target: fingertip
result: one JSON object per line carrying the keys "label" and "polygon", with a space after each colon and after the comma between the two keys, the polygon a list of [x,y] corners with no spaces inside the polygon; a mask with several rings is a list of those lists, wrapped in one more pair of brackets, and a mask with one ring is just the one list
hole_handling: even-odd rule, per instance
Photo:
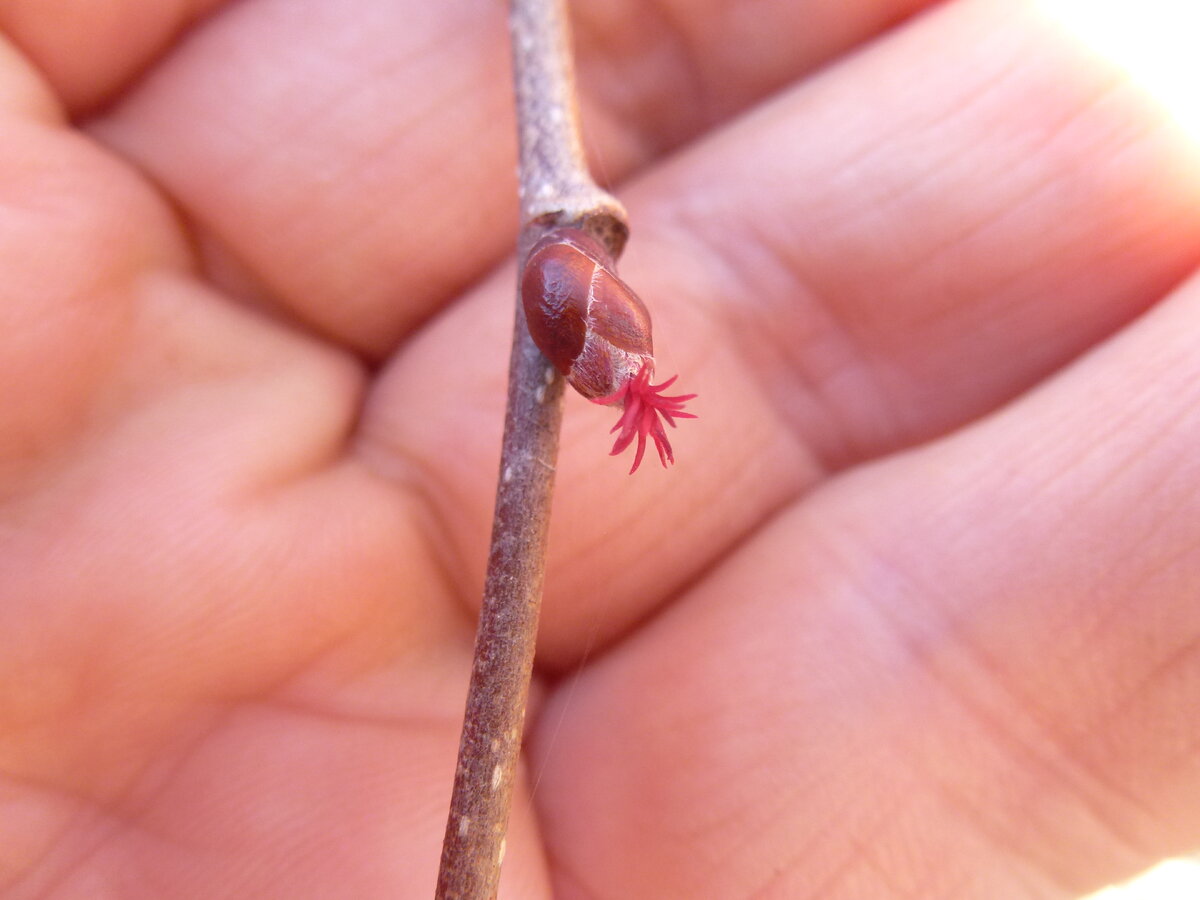
{"label": "fingertip", "polygon": [[10,41],[0,39],[0,112],[42,122],[56,122],[63,120],[63,110],[57,98],[38,72]]}
{"label": "fingertip", "polygon": [[101,4],[88,0],[57,0],[53,4],[40,0],[13,0],[0,5],[0,29],[4,30],[68,110],[77,114],[102,104],[148,64],[197,17],[212,10],[225,0],[107,0]]}

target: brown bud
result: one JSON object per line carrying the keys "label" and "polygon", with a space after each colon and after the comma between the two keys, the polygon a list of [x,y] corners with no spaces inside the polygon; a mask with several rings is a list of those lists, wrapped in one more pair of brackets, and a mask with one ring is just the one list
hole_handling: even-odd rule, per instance
{"label": "brown bud", "polygon": [[696,418],[682,407],[696,395],[663,396],[663,391],[675,381],[675,377],[655,386],[650,381],[654,366],[649,312],[634,292],[615,273],[613,259],[601,243],[579,229],[560,227],[539,240],[529,252],[521,282],[522,302],[530,334],[541,351],[579,393],[597,403],[619,405],[623,412],[613,431],[619,432],[611,453],[619,454],[636,439],[637,445],[631,472],[639,468],[649,437],[654,443],[664,467],[675,459],[662,422],[674,426],[677,418]]}
{"label": "brown bud", "polygon": [[596,399],[611,395],[640,371],[653,355],[650,316],[639,297],[615,274],[613,260],[602,244],[581,230],[562,227],[541,238],[530,251],[522,277],[521,294],[528,327],[533,340],[551,362],[585,398]]}

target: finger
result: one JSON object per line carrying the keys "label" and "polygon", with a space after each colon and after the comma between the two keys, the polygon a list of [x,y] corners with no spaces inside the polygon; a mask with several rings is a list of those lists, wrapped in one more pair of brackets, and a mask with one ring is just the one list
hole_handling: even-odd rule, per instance
{"label": "finger", "polygon": [[[438,721],[445,737],[447,789],[469,655],[469,631],[429,558],[414,507],[343,456],[346,434],[356,414],[362,375],[351,361],[230,304],[192,279],[186,244],[160,198],[127,169],[61,123],[49,93],[15,52],[0,51],[0,131],[0,257],[6,277],[0,287],[0,681],[0,805],[0,893],[66,890],[92,896],[95,884],[137,883],[148,869],[169,870],[158,843],[150,851],[135,823],[233,707],[284,682],[325,705],[385,667],[391,677],[388,714]],[[195,881],[177,891],[149,888],[154,896],[192,893]]]}
{"label": "finger", "polygon": [[[242,708],[285,681],[293,702],[326,712],[340,734],[351,684],[393,715],[410,717],[391,734],[389,759],[416,759],[414,768],[379,776],[401,794],[428,786],[428,734],[413,734],[409,721],[436,722],[448,793],[469,655],[469,630],[432,567],[413,507],[342,455],[363,377],[353,361],[236,307],[193,279],[187,243],[161,198],[125,166],[64,125],[54,95],[16,51],[0,41],[0,258],[6,275],[0,286],[0,680],[0,894],[95,893],[98,885],[122,885],[121,896],[194,896],[229,893],[204,887],[216,851],[244,866],[212,875],[217,885],[261,879],[302,830],[306,847],[328,835],[323,821],[258,833],[254,799],[281,804],[297,789],[284,770],[227,794],[209,790],[222,771],[197,772],[193,765],[263,763],[255,737],[294,733],[270,727],[240,731]],[[353,738],[320,746],[366,765],[381,758]],[[527,837],[512,854],[534,885],[540,872],[536,843]],[[361,810],[378,793],[352,790],[318,812]],[[148,833],[173,815],[175,828],[156,831],[196,842],[170,851]],[[312,896],[316,877],[293,890],[277,885],[250,894]],[[312,754],[280,760],[302,775]],[[224,742],[231,732],[245,739],[240,754]],[[532,835],[526,811],[516,833]],[[428,816],[412,843],[428,839]],[[312,877],[319,864],[288,872]],[[228,828],[231,803],[240,827]],[[402,883],[399,865],[385,876]]]}
{"label": "finger", "polygon": [[[460,729],[454,717],[410,721],[390,710],[377,715],[322,715],[286,702],[245,703],[226,712],[212,731],[162,767],[170,774],[105,816],[77,815],[38,878],[21,882],[29,896],[35,886],[51,884],[60,896],[93,896],[95,884],[120,884],[122,900],[245,896],[259,898],[425,898],[433,894]],[[528,900],[550,896],[531,807],[517,798],[509,826],[500,895]]]}
{"label": "finger", "polygon": [[871,38],[931,3],[926,0],[890,0],[884,3],[846,2],[810,2],[803,5],[777,0],[742,8],[708,0],[675,0],[657,4],[575,4],[570,7],[578,52],[579,80],[585,127],[592,139],[596,165],[606,178],[615,180],[685,143],[703,129],[710,128],[853,47]]}
{"label": "finger", "polygon": [[[1194,463],[1200,408],[1200,278],[1160,308],[1019,403],[951,438],[843,477],[781,516],[679,604],[556,693],[539,720],[531,749],[550,854],[589,896],[785,896],[789,897],[964,896],[1075,897],[1194,846],[1200,819],[1200,771],[1195,764],[1200,648],[1200,471]],[[637,860],[630,868],[603,865],[614,858]]]}
{"label": "finger", "polygon": [[[0,113],[5,140],[0,155],[0,262],[6,275],[0,290],[0,677],[15,687],[0,696],[0,766],[6,779],[102,801],[122,792],[161,747],[195,724],[190,704],[263,690],[321,656],[360,666],[384,656],[409,664],[402,650],[465,641],[465,626],[433,571],[413,509],[342,454],[356,411],[363,375],[352,361],[230,304],[191,278],[187,247],[168,208],[135,174],[58,121],[44,89],[15,52],[0,53],[0,96],[12,106]],[[395,644],[396,585],[413,590],[412,625]],[[459,708],[461,693],[455,684],[444,709]],[[382,613],[365,636],[358,628]]]}
{"label": "finger", "polygon": [[[436,308],[511,252],[516,222],[514,133],[506,32],[501,5],[463,2],[394,4],[363,0],[352,4],[261,0],[234,5],[202,26],[141,87],[97,124],[97,131],[151,172],[199,225],[223,283],[370,354],[381,355]],[[922,5],[920,0],[827,2],[797,5],[773,0],[748,14],[726,4],[681,2],[679,8],[599,5],[579,25],[580,62],[585,88],[617,77],[596,58],[619,56],[621,89],[598,91],[587,118],[599,120],[594,151],[606,179],[617,180],[640,162],[674,145]],[[760,52],[734,54],[724,50],[731,30],[757,41]]]}
{"label": "finger", "polygon": [[[131,294],[138,275],[149,267],[182,268],[188,259],[171,220],[156,199],[120,165],[100,154],[62,125],[52,94],[16,51],[5,43],[0,51],[0,93],[6,141],[0,160],[0,187],[5,215],[0,221],[0,253],[5,271],[0,308],[0,384],[5,400],[0,406],[0,454],[10,486],[47,457],[50,448],[78,435],[87,424],[87,410],[98,383],[107,377],[122,350],[121,341],[129,326]],[[119,204],[124,210],[119,218],[111,212]]]}
{"label": "finger", "polygon": [[[569,399],[541,635],[544,663],[569,664],[639,620],[781,506],[834,470],[932,438],[1009,400],[1153,303],[1200,256],[1200,166],[1191,141],[1128,79],[1028,6],[970,2],[940,9],[642,179],[626,195],[639,228],[621,272],[653,309],[661,375],[681,372],[680,389],[701,394],[691,407],[701,418],[680,425],[673,471],[641,470],[634,479],[604,456],[611,412]],[[430,327],[395,364],[370,402],[365,444],[379,466],[426,485],[467,598],[478,594],[494,475],[513,276],[507,272]]]}
{"label": "finger", "polygon": [[112,96],[154,58],[190,23],[219,4],[222,0],[122,0],[97,4],[88,0],[60,0],[51,4],[41,0],[8,0],[0,6],[0,27],[34,64],[70,112],[79,113],[96,106]]}

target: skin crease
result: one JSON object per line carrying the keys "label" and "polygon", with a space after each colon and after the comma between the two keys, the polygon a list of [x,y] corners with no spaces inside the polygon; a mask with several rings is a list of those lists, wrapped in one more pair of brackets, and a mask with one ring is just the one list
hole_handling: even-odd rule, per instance
{"label": "skin crease", "polygon": [[[619,271],[652,309],[660,368],[699,394],[670,472],[607,458],[611,411],[568,398],[527,759],[510,828],[502,897],[1072,898],[1200,841],[1200,612],[1200,386],[1200,152],[1153,100],[1026,2],[953,0],[918,14],[915,2],[761,2],[744,19],[740,4],[676,3],[595,5],[579,18],[580,78],[595,164],[629,206],[635,234]],[[2,899],[429,897],[450,788],[490,515],[513,296],[514,185],[502,12],[495,3],[257,0],[227,4],[115,0],[76,30],[67,4],[0,4],[0,255],[0,892]]]}

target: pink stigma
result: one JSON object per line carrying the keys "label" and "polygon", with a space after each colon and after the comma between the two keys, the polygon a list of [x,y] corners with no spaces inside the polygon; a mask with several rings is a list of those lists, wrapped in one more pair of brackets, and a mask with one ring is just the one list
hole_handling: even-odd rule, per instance
{"label": "pink stigma", "polygon": [[606,405],[623,403],[623,413],[611,432],[620,431],[610,455],[619,455],[637,437],[637,447],[630,474],[637,470],[643,458],[647,437],[652,438],[663,466],[674,462],[673,452],[661,420],[674,427],[676,418],[697,418],[694,414],[683,412],[683,403],[696,397],[696,394],[662,396],[662,392],[677,380],[675,375],[658,385],[651,385],[652,364],[646,361],[636,375],[610,395],[598,398],[594,402]]}

